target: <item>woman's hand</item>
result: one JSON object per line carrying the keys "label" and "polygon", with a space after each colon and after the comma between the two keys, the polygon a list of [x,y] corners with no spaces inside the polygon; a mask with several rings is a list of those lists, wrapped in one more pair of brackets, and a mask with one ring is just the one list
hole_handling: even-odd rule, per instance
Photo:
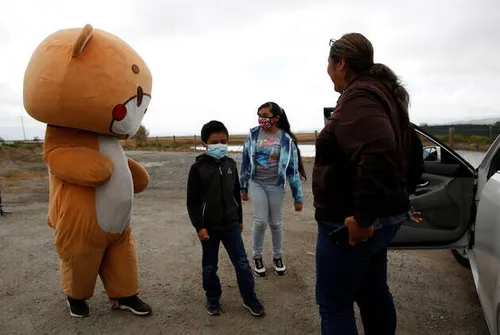
{"label": "woman's hand", "polygon": [[345,219],[345,224],[348,228],[349,232],[349,243],[352,247],[357,243],[368,241],[366,240],[373,235],[374,230],[373,225],[366,228],[359,227],[357,222],[352,216]]}
{"label": "woman's hand", "polygon": [[423,218],[421,216],[421,212],[415,211],[414,211],[410,217],[410,220],[416,223],[419,223],[423,221]]}
{"label": "woman's hand", "polygon": [[295,211],[297,212],[301,212],[303,208],[303,204],[301,203],[296,203],[295,205],[294,203]]}
{"label": "woman's hand", "polygon": [[249,199],[248,194],[246,193],[241,193],[241,199],[244,201],[248,201]]}
{"label": "woman's hand", "polygon": [[209,235],[207,229],[202,229],[198,232],[198,236],[200,241],[204,241],[209,240]]}

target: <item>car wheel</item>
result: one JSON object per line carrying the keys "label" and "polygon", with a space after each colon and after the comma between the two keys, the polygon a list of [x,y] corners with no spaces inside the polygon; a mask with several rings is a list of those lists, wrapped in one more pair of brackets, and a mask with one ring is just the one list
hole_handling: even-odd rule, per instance
{"label": "car wheel", "polygon": [[467,249],[465,248],[461,249],[452,249],[451,251],[453,255],[458,262],[458,263],[467,268],[470,269],[470,262],[467,253]]}

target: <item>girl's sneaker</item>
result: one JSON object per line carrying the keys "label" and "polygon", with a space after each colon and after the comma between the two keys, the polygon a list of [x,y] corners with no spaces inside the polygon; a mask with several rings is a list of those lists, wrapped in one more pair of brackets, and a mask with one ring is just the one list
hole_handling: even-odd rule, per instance
{"label": "girl's sneaker", "polygon": [[256,275],[261,277],[266,275],[266,269],[263,262],[262,257],[254,257],[254,268],[253,270]]}
{"label": "girl's sneaker", "polygon": [[273,259],[273,261],[274,271],[276,275],[281,276],[286,274],[286,267],[281,257],[279,258],[277,258]]}

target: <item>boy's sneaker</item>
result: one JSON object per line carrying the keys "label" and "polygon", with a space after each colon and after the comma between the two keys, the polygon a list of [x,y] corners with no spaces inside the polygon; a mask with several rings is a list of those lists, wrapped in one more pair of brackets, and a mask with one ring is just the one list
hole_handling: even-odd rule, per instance
{"label": "boy's sneaker", "polygon": [[261,276],[261,277],[266,275],[266,270],[263,262],[262,257],[254,257],[254,272],[257,276]]}
{"label": "boy's sneaker", "polygon": [[273,259],[274,272],[279,276],[286,274],[286,267],[281,257],[279,258]]}
{"label": "boy's sneaker", "polygon": [[70,298],[72,297],[67,296],[67,303],[70,310],[70,315],[74,317],[78,317],[81,318],[90,316],[90,310],[88,305],[85,300],[75,299]]}
{"label": "boy's sneaker", "polygon": [[136,295],[135,296],[124,298],[115,299],[116,301],[115,305],[112,307],[116,309],[127,310],[131,312],[135,315],[141,316],[145,316],[151,314],[152,308],[148,304],[143,301]]}
{"label": "boy's sneaker", "polygon": [[222,311],[221,312],[221,307],[219,301],[207,301],[207,311],[208,315],[213,316],[220,315]]}
{"label": "boy's sneaker", "polygon": [[265,313],[264,307],[261,301],[257,299],[253,300],[255,301],[248,302],[244,302],[243,305],[253,316],[255,316],[259,317],[264,315]]}

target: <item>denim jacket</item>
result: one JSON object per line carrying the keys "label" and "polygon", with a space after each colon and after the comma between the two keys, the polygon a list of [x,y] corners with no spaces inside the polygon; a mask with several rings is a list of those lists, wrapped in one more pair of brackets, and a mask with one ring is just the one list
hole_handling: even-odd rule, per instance
{"label": "denim jacket", "polygon": [[[302,203],[303,199],[302,187],[300,178],[297,148],[291,137],[284,131],[282,131],[282,137],[278,171],[278,182],[279,186],[285,187],[287,178],[289,181],[294,203]],[[242,193],[248,193],[248,188],[249,180],[253,179],[255,171],[255,156],[257,140],[260,128],[259,126],[258,126],[251,129],[243,147],[241,168],[240,169],[240,185]]]}

